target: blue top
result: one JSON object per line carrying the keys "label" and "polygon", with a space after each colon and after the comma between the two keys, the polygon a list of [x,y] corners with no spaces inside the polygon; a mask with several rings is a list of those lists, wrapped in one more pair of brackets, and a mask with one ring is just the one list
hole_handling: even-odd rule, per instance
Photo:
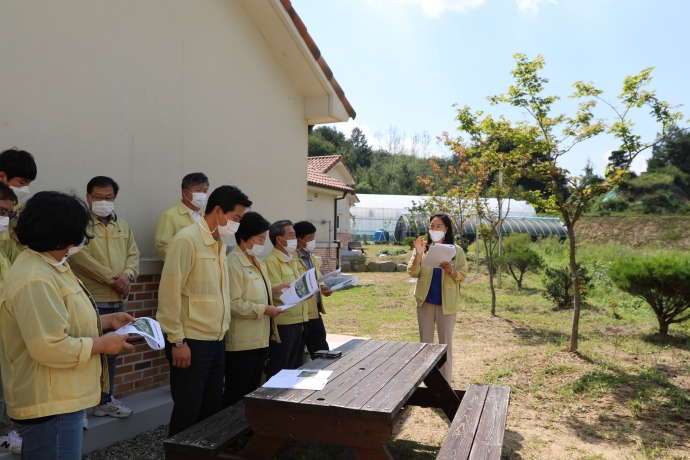
{"label": "blue top", "polygon": [[442,305],[442,268],[434,268],[431,282],[428,294],[426,298],[426,302],[430,304],[437,305]]}

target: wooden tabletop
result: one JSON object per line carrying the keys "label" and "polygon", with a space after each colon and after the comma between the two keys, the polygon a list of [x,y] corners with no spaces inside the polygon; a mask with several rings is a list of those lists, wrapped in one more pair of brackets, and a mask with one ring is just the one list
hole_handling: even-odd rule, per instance
{"label": "wooden tabletop", "polygon": [[335,359],[318,359],[304,365],[301,369],[323,369],[333,371],[325,388],[319,391],[261,388],[247,395],[244,400],[246,406],[267,406],[314,413],[341,413],[356,417],[383,420],[394,420],[407,400],[424,379],[446,354],[446,345],[355,339],[338,348],[342,353],[342,357]]}

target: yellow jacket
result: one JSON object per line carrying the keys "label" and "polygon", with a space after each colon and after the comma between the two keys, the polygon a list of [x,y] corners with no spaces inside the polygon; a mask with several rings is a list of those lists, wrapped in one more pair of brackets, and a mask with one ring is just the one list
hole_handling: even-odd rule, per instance
{"label": "yellow jacket", "polygon": [[11,228],[0,236],[11,234],[3,239],[0,239],[0,282],[5,278],[11,266],[17,258],[26,248],[19,243],[13,230]]}
{"label": "yellow jacket", "polygon": [[169,209],[160,216],[157,224],[155,236],[155,250],[159,257],[165,261],[166,257],[167,248],[173,237],[183,229],[191,225],[196,223],[191,210],[180,200],[177,205]]}
{"label": "yellow jacket", "polygon": [[271,283],[265,266],[252,256],[254,260],[261,267],[260,272],[256,267],[242,251],[238,245],[233,250],[227,257],[227,262],[230,284],[230,300],[232,320],[230,329],[226,335],[226,351],[235,351],[248,350],[269,347],[269,339],[279,341],[277,328],[274,320],[264,314],[266,305],[272,305]]}
{"label": "yellow jacket", "polygon": [[178,233],[169,244],[165,263],[162,270],[159,292],[159,303],[156,318],[170,343],[185,338],[210,341],[218,341],[223,340],[231,322],[229,283],[226,261],[226,246],[220,237],[216,242],[204,218],[197,224],[189,226]]}
{"label": "yellow jacket", "polygon": [[[326,314],[323,304],[323,296],[321,296],[321,302],[317,302],[317,295],[313,295],[303,303],[306,303],[308,307],[308,319],[319,319],[319,313]],[[298,249],[295,253],[298,264],[299,272],[300,276],[307,272],[308,268],[305,262],[300,256],[300,250]],[[311,263],[315,269],[315,274],[317,279],[321,277],[320,264],[317,259],[312,253],[310,256]]]}
{"label": "yellow jacket", "polygon": [[56,262],[49,254],[28,249],[20,255],[5,279],[0,294],[0,367],[9,416],[20,420],[73,412],[99,404],[102,390],[107,392],[108,381],[104,355],[91,356],[93,338],[100,336],[100,317],[67,263],[53,267]]}
{"label": "yellow jacket", "polygon": [[[298,279],[300,275],[296,252],[292,254],[292,260],[288,262],[287,257],[280,251],[274,248],[264,261],[266,266],[271,284],[276,286],[286,283],[290,283]],[[287,310],[276,317],[276,323],[279,325],[287,325],[308,322],[309,318],[308,313],[309,313],[308,306],[305,301]],[[284,304],[277,297],[274,301],[274,306],[280,306]]]}
{"label": "yellow jacket", "polygon": [[94,222],[93,229],[94,238],[76,254],[70,258],[70,263],[75,273],[84,284],[96,302],[114,302],[125,300],[118,292],[110,287],[114,282],[113,276],[121,274],[130,274],[136,278],[139,270],[139,252],[130,226],[123,218],[112,217],[107,227],[93,215]]}
{"label": "yellow jacket", "polygon": [[[442,303],[444,315],[457,313],[459,309],[460,291],[460,284],[467,278],[468,268],[464,251],[460,246],[456,245],[456,255],[454,259],[454,268],[457,273],[455,280],[442,270]],[[408,265],[407,270],[409,277],[418,278],[414,293],[416,301],[418,307],[421,307],[425,301],[429,291],[433,274],[433,267],[416,266],[412,265],[416,254],[416,248]],[[422,258],[426,257],[426,252]]]}

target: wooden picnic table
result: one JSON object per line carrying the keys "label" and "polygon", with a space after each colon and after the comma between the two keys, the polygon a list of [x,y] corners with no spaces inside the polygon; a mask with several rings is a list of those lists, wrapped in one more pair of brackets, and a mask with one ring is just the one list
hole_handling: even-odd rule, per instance
{"label": "wooden picnic table", "polygon": [[[347,446],[357,459],[393,459],[385,447],[392,434],[395,425],[404,413],[407,405],[441,408],[451,421],[454,417],[464,392],[452,389],[438,369],[446,361],[446,345],[355,339],[339,347],[343,357],[335,359],[317,359],[301,367],[305,369],[323,369],[333,371],[326,386],[321,391],[260,388],[244,397],[245,417],[254,432],[252,439],[239,454],[245,460],[271,460],[288,438]],[[423,381],[426,387],[419,387]]]}

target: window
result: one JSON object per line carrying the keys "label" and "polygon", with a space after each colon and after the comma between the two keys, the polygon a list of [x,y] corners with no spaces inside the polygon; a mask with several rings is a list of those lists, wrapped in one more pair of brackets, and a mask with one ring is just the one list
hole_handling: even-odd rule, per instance
{"label": "window", "polygon": [[336,217],[336,229],[339,230],[340,230],[340,219],[341,217],[339,213]]}

